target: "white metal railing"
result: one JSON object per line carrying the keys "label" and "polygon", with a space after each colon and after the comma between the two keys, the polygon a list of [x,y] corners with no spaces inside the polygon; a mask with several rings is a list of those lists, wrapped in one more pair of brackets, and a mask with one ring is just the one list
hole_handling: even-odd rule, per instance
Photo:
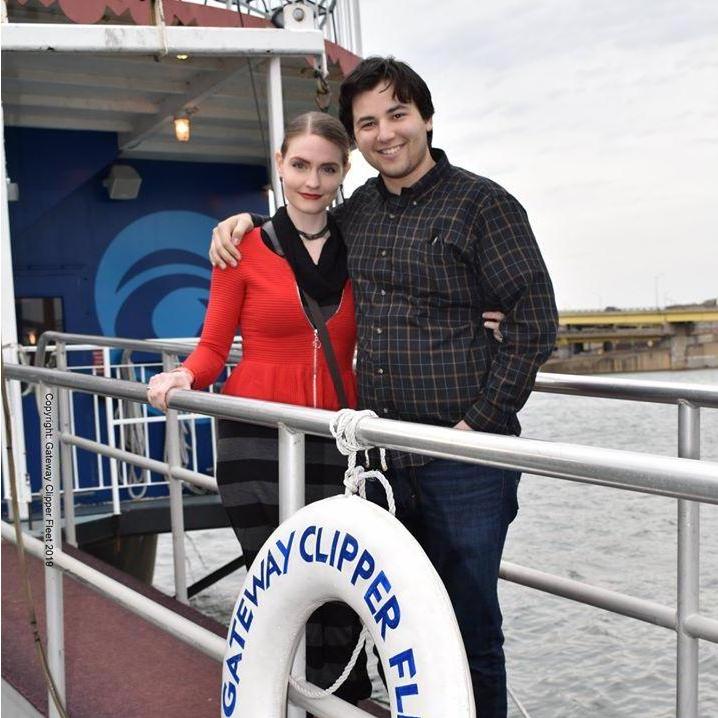
{"label": "white metal railing", "polygon": [[[699,555],[699,502],[718,503],[718,464],[699,460],[699,420],[701,407],[718,408],[718,387],[637,381],[621,379],[540,375],[535,388],[541,391],[678,404],[679,458],[469,432],[374,418],[362,419],[356,435],[362,442],[429,455],[497,466],[548,476],[678,498],[678,525],[677,608],[671,607],[504,562],[501,571],[502,578],[670,629],[677,633],[677,714],[683,718],[698,716],[698,638],[718,643],[718,621],[699,613],[698,563]],[[121,459],[167,476],[176,487],[171,496],[175,584],[178,598],[185,601],[183,528],[180,481],[216,488],[213,479],[179,466],[172,443],[177,436],[175,419],[179,410],[276,426],[286,451],[280,451],[279,483],[283,514],[296,510],[303,480],[302,450],[304,433],[328,435],[332,412],[196,392],[174,392],[170,401],[167,430],[169,446],[167,462],[160,462],[68,434],[62,416],[71,390],[145,403],[147,389],[138,383],[74,374],[68,371],[6,365],[6,375],[12,379],[58,387],[60,418],[59,446],[74,446]],[[148,352],[148,345],[165,352],[165,361],[185,350],[174,345],[169,349],[161,343],[101,338],[105,342],[139,345],[138,350]],[[74,541],[71,490],[65,492],[65,525],[68,541]],[[55,342],[88,341],[88,336],[53,334]],[[61,464],[63,485],[71,489],[74,477]]]}

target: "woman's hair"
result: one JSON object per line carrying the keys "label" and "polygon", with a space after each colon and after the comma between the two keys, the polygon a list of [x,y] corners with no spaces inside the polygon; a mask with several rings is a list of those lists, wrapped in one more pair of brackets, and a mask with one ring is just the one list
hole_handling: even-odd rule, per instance
{"label": "woman's hair", "polygon": [[333,116],[317,111],[311,111],[299,115],[291,120],[286,128],[283,142],[281,146],[281,155],[285,156],[290,142],[296,137],[310,134],[319,136],[335,145],[341,152],[343,165],[348,163],[351,146],[351,142],[342,124]]}
{"label": "woman's hair", "polygon": [[[392,57],[383,57],[373,56],[361,61],[340,86],[339,107],[339,118],[349,135],[354,141],[353,101],[357,95],[375,88],[380,84],[392,87],[395,97],[402,103],[414,103],[424,121],[428,121],[434,114],[434,108],[430,91],[424,80],[407,64]],[[433,131],[427,131],[428,143],[431,147]]]}

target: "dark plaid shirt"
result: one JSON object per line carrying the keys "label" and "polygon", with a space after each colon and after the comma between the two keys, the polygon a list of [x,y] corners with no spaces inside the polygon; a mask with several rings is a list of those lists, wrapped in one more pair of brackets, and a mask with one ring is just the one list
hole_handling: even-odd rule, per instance
{"label": "dark plaid shirt", "polygon": [[[531,393],[537,371],[553,350],[557,321],[557,313],[551,281],[522,205],[498,184],[450,164],[442,150],[432,150],[437,164],[410,188],[397,195],[388,192],[380,178],[373,178],[355,192],[336,212],[348,249],[348,260],[357,306],[358,338],[357,366],[360,408],[371,408],[383,417],[452,427],[463,418],[473,429],[502,434],[520,434],[517,414]],[[500,308],[507,316],[500,326],[504,341],[499,344],[483,326],[482,311]],[[422,465],[429,458],[397,453],[392,457],[395,466]]]}

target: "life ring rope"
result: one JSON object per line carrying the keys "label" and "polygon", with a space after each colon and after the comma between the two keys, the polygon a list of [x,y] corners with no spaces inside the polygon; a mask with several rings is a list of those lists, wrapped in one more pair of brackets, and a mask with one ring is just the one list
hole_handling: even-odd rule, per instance
{"label": "life ring rope", "polygon": [[[380,470],[365,470],[363,466],[356,466],[356,456],[358,451],[367,451],[373,447],[360,443],[356,437],[356,431],[359,421],[368,416],[376,417],[376,413],[370,410],[357,411],[350,409],[343,409],[337,413],[329,426],[340,453],[348,457],[348,466],[344,477],[345,495],[349,496],[357,494],[366,500],[365,484],[367,479],[376,479],[381,483],[386,493],[388,508],[391,514],[395,515],[396,509],[392,486]],[[349,660],[342,673],[331,686],[325,689],[309,689],[290,674],[289,682],[297,691],[309,698],[319,698],[334,694],[348,678],[365,646],[369,633],[366,627],[362,625],[362,630]],[[387,470],[385,448],[379,448],[382,469]]]}

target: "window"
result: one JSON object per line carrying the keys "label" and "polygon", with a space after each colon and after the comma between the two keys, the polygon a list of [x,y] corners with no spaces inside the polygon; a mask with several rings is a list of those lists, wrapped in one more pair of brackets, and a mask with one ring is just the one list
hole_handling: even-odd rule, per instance
{"label": "window", "polygon": [[49,298],[39,297],[31,298],[17,298],[15,303],[19,342],[24,345],[35,345],[43,332],[48,330],[63,331],[64,327],[62,305],[62,299],[58,297]]}

